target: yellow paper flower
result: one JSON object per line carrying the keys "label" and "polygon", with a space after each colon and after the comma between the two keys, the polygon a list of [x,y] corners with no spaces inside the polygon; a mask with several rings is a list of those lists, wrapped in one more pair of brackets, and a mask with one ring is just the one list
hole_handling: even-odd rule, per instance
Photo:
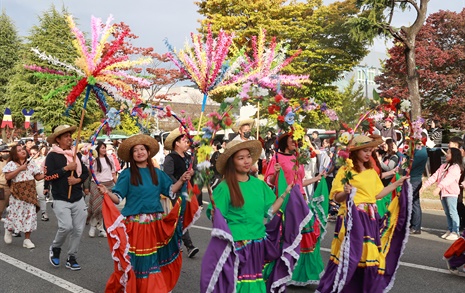
{"label": "yellow paper flower", "polygon": [[305,134],[305,132],[302,126],[296,123],[294,124],[293,139],[293,140],[297,141],[303,138]]}
{"label": "yellow paper flower", "polygon": [[346,169],[348,170],[352,170],[354,166],[353,163],[352,159],[346,159]]}
{"label": "yellow paper flower", "polygon": [[198,163],[201,163],[207,160],[208,156],[210,155],[212,151],[212,147],[209,145],[202,145],[197,151],[197,155]]}

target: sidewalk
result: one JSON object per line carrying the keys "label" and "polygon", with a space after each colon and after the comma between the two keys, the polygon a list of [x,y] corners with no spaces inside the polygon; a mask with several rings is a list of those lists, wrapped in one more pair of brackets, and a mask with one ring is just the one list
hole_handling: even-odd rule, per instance
{"label": "sidewalk", "polygon": [[439,210],[443,210],[443,208],[440,200],[430,199],[420,199],[421,207],[422,209]]}

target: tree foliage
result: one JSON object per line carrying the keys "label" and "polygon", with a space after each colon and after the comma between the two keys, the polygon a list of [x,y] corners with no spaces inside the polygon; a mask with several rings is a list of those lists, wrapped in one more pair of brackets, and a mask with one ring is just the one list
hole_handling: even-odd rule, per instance
{"label": "tree foliage", "polygon": [[353,1],[337,2],[324,7],[321,0],[293,1],[277,0],[250,0],[238,1],[216,0],[205,0],[196,2],[199,8],[198,12],[206,17],[201,22],[200,32],[206,32],[209,22],[213,31],[217,32],[221,29],[235,34],[235,44],[239,47],[249,44],[251,37],[258,34],[261,27],[266,29],[268,38],[276,37],[278,41],[283,41],[288,46],[290,55],[301,49],[301,54],[290,65],[285,68],[284,73],[310,75],[311,83],[299,88],[290,88],[284,89],[285,96],[291,98],[312,97],[321,102],[327,102],[329,106],[338,97],[335,87],[331,85],[345,71],[350,71],[367,53],[367,41],[356,41],[348,35],[350,28],[345,24],[349,18],[358,11]]}
{"label": "tree foliage", "polygon": [[[461,12],[441,11],[430,15],[425,24],[418,34],[415,52],[417,68],[419,79],[419,89],[422,100],[422,116],[439,120],[454,127],[465,127],[465,26],[465,9]],[[380,84],[381,95],[387,97],[407,98],[409,94],[407,86],[407,81],[403,78],[406,73],[406,69],[404,53],[405,45],[400,42],[395,42],[393,47],[389,51],[390,57],[387,61],[383,74],[378,77],[376,81]]]}
{"label": "tree foliage", "polygon": [[6,87],[10,79],[15,65],[20,59],[19,51],[22,45],[21,41],[19,37],[15,26],[11,19],[6,15],[4,10],[0,16],[0,106],[1,104],[0,110],[3,115],[3,113],[7,99],[6,94]]}
{"label": "tree foliage", "polygon": [[[348,23],[352,28],[351,33],[353,37],[361,40],[372,39],[378,35],[394,37],[397,42],[401,42],[404,46],[405,72],[405,77],[412,106],[412,118],[414,119],[421,115],[421,111],[420,96],[418,82],[418,73],[416,69],[415,59],[416,37],[426,19],[427,13],[427,5],[430,0],[356,0],[356,3],[360,10],[357,16],[350,19]],[[410,26],[404,26],[397,28],[392,25],[392,21],[395,14],[406,10],[407,9],[413,9],[416,14],[414,21],[412,21]]]}
{"label": "tree foliage", "polygon": [[[64,115],[66,110],[65,99],[68,93],[64,92],[46,100],[42,98],[52,90],[62,85],[61,81],[41,79],[35,76],[33,72],[25,69],[23,65],[37,65],[53,69],[60,70],[61,69],[40,59],[31,51],[31,48],[37,48],[41,51],[62,61],[73,64],[77,56],[76,52],[72,44],[73,37],[65,19],[68,12],[63,8],[61,12],[57,11],[53,5],[49,10],[45,11],[39,18],[39,25],[33,27],[31,31],[23,50],[21,50],[21,62],[17,63],[15,67],[7,89],[7,95],[8,99],[6,103],[12,110],[12,114],[15,124],[20,128],[25,118],[21,113],[21,109],[34,109],[34,114],[31,119],[41,121],[44,125],[46,132],[50,132],[52,127],[61,124],[79,125],[81,113],[81,109],[78,105],[83,105],[83,97],[79,98],[74,108],[69,111],[69,116]],[[98,106],[94,100],[89,99],[84,125],[100,120],[104,115],[98,111]]]}

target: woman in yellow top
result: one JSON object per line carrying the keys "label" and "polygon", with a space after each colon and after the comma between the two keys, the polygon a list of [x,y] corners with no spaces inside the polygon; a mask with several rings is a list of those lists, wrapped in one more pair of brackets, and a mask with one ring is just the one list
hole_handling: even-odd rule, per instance
{"label": "woman in yellow top", "polygon": [[330,260],[316,292],[368,292],[372,293],[388,291],[393,285],[395,271],[406,240],[408,224],[408,201],[411,197],[410,184],[405,183],[399,196],[393,200],[385,217],[381,219],[377,211],[376,200],[388,195],[396,188],[402,185],[407,176],[402,177],[394,183],[384,187],[377,173],[373,168],[370,158],[374,147],[383,142],[360,134],[354,138],[349,145],[350,158],[353,163],[353,167],[350,171],[353,175],[347,183],[343,184],[343,179],[347,177],[348,167],[341,167],[336,176],[329,196],[337,202],[341,203],[332,244]]}

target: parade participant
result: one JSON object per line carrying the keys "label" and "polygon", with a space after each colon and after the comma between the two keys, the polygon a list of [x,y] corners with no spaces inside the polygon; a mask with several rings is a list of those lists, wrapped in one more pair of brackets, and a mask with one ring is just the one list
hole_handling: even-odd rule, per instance
{"label": "parade participant", "polygon": [[75,157],[72,134],[76,131],[76,126],[62,125],[56,127],[51,135],[47,137],[47,142],[52,145],[51,149],[47,156],[45,161],[46,173],[45,180],[50,183],[52,196],[54,201],[52,207],[58,221],[58,230],[50,247],[49,258],[51,264],[55,267],[60,266],[60,257],[61,249],[67,238],[69,242],[69,247],[67,253],[66,267],[74,271],[82,269],[76,260],[81,237],[85,226],[87,214],[87,208],[83,196],[82,183],[88,178],[89,174],[88,170],[82,162],[80,153]]}
{"label": "parade participant", "polygon": [[317,283],[324,268],[324,264],[320,254],[319,246],[320,236],[320,222],[316,217],[316,211],[311,209],[318,208],[311,204],[303,188],[317,182],[324,176],[324,172],[312,178],[304,179],[305,171],[303,165],[298,165],[298,170],[295,169],[296,163],[295,149],[297,148],[297,144],[289,133],[283,133],[278,139],[278,151],[274,157],[270,160],[269,167],[265,175],[265,180],[271,187],[276,187],[276,180],[280,170],[283,170],[288,185],[295,184],[299,186],[301,196],[309,202],[309,208],[315,217],[309,223],[302,231],[302,241],[299,259],[292,275],[292,279],[289,284],[300,286]]}
{"label": "parade participant", "polygon": [[432,184],[437,183],[437,187],[433,191],[433,196],[439,196],[447,219],[447,225],[448,231],[440,237],[447,240],[457,240],[459,237],[459,216],[457,210],[457,201],[460,190],[459,186],[459,182],[462,170],[462,156],[460,150],[455,148],[450,148],[446,154],[446,163],[442,164],[439,168],[428,180],[424,182],[420,192],[421,193]]}
{"label": "parade participant", "polygon": [[[95,175],[99,183],[105,186],[110,190],[114,185],[116,181],[116,169],[114,163],[114,161],[107,156],[107,145],[101,141],[97,143],[95,160],[93,163],[93,168],[95,172]],[[98,231],[98,237],[107,237],[103,225],[102,207],[103,197],[99,192],[96,183],[92,179],[90,187],[90,197],[88,205],[88,212],[87,221],[90,225],[89,234],[92,238],[96,236],[96,231]]]}
{"label": "parade participant", "polygon": [[[353,163],[353,167],[344,166],[340,168],[334,180],[330,196],[337,202],[341,203],[332,244],[330,259],[316,292],[369,292],[374,293],[387,291],[393,286],[394,277],[407,233],[408,203],[408,185],[404,184],[401,195],[393,200],[390,209],[392,218],[381,221],[376,209],[376,200],[388,195],[409,177],[405,176],[384,188],[377,172],[373,168],[370,158],[374,148],[383,142],[363,135],[358,135],[349,143],[350,159]],[[342,183],[349,171],[353,174],[347,184]]]}
{"label": "parade participant", "polygon": [[[190,144],[189,140],[186,135],[180,132],[179,128],[175,128],[167,137],[164,146],[165,149],[171,151],[165,158],[164,165],[164,172],[172,179],[173,183],[177,182],[185,172],[189,172],[191,178],[194,174],[194,170],[190,168],[192,157],[186,152],[189,150]],[[188,229],[182,237],[182,240],[187,249],[187,254],[189,258],[193,258],[200,250],[196,247],[195,247],[192,241]],[[201,193],[197,199],[200,207],[202,205]]]}
{"label": "parade participant", "polygon": [[[191,172],[186,170],[174,184],[166,173],[153,166],[151,158],[158,152],[159,148],[158,142],[153,138],[147,135],[135,135],[125,140],[118,149],[118,157],[125,161],[130,163],[129,168],[124,169],[119,176],[116,184],[110,192],[102,183],[97,187],[103,196],[109,196],[114,203],[119,204],[124,198],[126,202],[121,214],[126,218],[121,223],[125,225],[125,229],[129,242],[129,254],[132,267],[131,271],[135,274],[136,282],[133,292],[170,292],[174,287],[179,277],[182,264],[182,258],[179,254],[179,247],[178,242],[183,229],[177,229],[178,225],[181,199],[177,199],[175,206],[167,216],[163,214],[164,210],[160,201],[160,195],[164,194],[172,199],[176,198],[175,193],[182,189],[183,184],[191,178]],[[112,291],[119,292],[120,278],[110,278],[106,292]]]}
{"label": "parade participant", "polygon": [[4,166],[8,163],[9,159],[9,156],[10,148],[7,144],[3,144],[1,145],[0,146],[0,217],[2,217],[4,211],[7,206],[8,206],[10,194],[11,194],[10,189],[5,178],[5,175],[2,170]]}
{"label": "parade participant", "polygon": [[23,243],[23,247],[30,249],[35,248],[35,246],[30,239],[31,232],[37,229],[37,212],[39,208],[37,197],[35,180],[42,180],[44,176],[39,166],[32,161],[27,160],[28,155],[25,148],[20,145],[18,145],[10,149],[10,161],[4,166],[2,170],[7,181],[12,182],[10,184],[12,195],[9,201],[9,205],[7,209],[8,215],[5,221],[5,232],[4,241],[9,245],[12,241],[12,232],[25,232],[25,237]]}
{"label": "parade participant", "polygon": [[[36,181],[36,189],[39,202],[40,206],[41,218],[42,221],[49,221],[47,210],[46,200],[45,196],[46,192],[44,186],[44,179]],[[47,152],[47,147],[43,146],[39,149],[38,145],[33,145],[30,150],[31,159],[42,169],[45,164],[45,160]]]}
{"label": "parade participant", "polygon": [[[259,158],[262,150],[261,143],[255,140],[243,142],[232,140],[226,147],[224,153],[220,155],[216,163],[217,171],[224,175],[224,179],[213,192],[213,199],[215,203],[216,213],[211,203],[207,210],[207,216],[213,220],[214,224],[218,222],[217,216],[224,218],[230,231],[234,245],[234,257],[237,257],[234,267],[225,264],[223,257],[220,261],[224,266],[220,267],[209,258],[218,251],[213,251],[202,261],[201,292],[267,292],[267,287],[262,272],[266,260],[271,261],[278,258],[281,252],[275,250],[278,247],[280,228],[270,229],[264,224],[264,220],[273,217],[273,221],[277,220],[276,216],[272,217],[279,210],[291,188],[291,186],[280,196],[276,197],[272,190],[262,181],[249,174],[250,168]],[[288,230],[284,229],[286,234],[293,235],[293,240],[298,236],[299,223]],[[301,213],[295,211],[294,215],[297,219]],[[209,277],[213,278],[216,284],[212,285]],[[281,284],[281,289],[285,291],[285,284]],[[300,197],[300,206],[304,203]],[[291,193],[290,197],[299,195]],[[208,273],[214,269],[213,275]]]}

